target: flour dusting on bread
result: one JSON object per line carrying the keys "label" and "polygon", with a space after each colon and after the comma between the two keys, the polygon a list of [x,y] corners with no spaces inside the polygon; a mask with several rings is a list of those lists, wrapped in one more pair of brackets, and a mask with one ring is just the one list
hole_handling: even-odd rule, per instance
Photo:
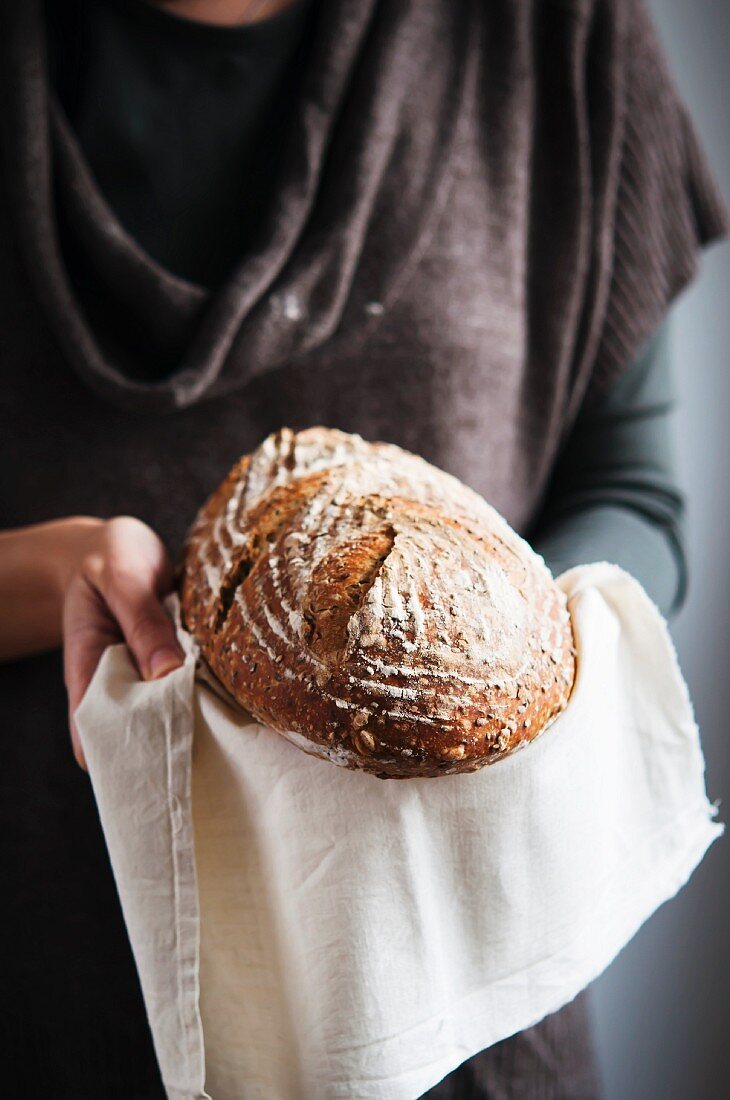
{"label": "flour dusting on bread", "polygon": [[211,669],[238,702],[305,750],[350,768],[361,768],[383,777],[433,776],[478,769],[535,738],[567,704],[576,671],[572,632],[565,599],[543,562],[488,503],[456,479],[392,444],[375,443],[332,429],[314,428],[296,433],[286,428],[268,437],[254,453],[241,459],[199,514],[187,541],[181,588],[182,613]]}

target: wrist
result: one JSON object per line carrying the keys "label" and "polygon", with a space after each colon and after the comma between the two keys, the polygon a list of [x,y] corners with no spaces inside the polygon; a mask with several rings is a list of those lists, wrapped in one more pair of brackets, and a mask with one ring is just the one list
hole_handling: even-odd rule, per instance
{"label": "wrist", "polygon": [[4,608],[0,620],[0,660],[13,659],[56,647],[61,641],[63,604],[70,581],[86,556],[100,546],[105,525],[103,520],[78,516],[0,532],[0,604]]}

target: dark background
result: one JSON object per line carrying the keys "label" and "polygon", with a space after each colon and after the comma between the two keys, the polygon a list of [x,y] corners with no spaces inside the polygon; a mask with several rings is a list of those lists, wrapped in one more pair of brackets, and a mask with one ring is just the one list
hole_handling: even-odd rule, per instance
{"label": "dark background", "polygon": [[[717,840],[686,887],[648,922],[593,988],[607,1100],[708,1100],[730,1095],[730,834]],[[724,241],[705,252],[701,274],[674,307],[674,359],[680,403],[677,421],[679,452],[689,507],[690,590],[687,603],[672,630],[694,704],[706,756],[708,796],[721,802],[719,818],[730,826],[730,441],[730,246]],[[730,196],[730,0],[649,0],[678,85],[694,119],[717,180],[727,200]]]}

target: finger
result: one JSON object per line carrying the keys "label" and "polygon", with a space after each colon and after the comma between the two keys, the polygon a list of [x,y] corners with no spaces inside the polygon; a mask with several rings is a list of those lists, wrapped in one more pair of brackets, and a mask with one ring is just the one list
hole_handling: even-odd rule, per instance
{"label": "finger", "polygon": [[134,590],[130,586],[122,590],[120,603],[113,607],[127,643],[143,678],[147,680],[159,679],[182,664],[184,660],[184,655],[177,641],[174,627],[154,594],[142,589]]}
{"label": "finger", "polygon": [[94,576],[94,565],[90,562],[91,578],[118,624],[143,678],[149,680],[159,678],[183,663],[184,655],[177,640],[174,627],[160,603],[159,594],[171,586],[172,569],[163,545],[149,529],[130,520],[116,532],[109,549]]}
{"label": "finger", "polygon": [[103,594],[112,613],[117,621],[142,677],[147,680],[157,679],[181,665],[184,657],[176,637],[173,625],[165,613],[154,591],[139,578],[125,575],[115,577],[111,585],[104,590]]}

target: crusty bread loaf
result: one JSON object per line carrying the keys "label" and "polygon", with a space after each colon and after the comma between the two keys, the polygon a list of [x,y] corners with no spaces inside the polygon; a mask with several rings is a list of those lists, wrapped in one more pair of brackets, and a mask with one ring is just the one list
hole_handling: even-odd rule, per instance
{"label": "crusty bread loaf", "polygon": [[364,769],[380,777],[437,776],[481,768],[535,738],[567,704],[574,680],[575,654],[566,600],[542,560],[481,497],[452,477],[400,448],[323,427],[295,433],[283,428],[237,463],[200,513],[187,540],[180,587],[183,618],[215,675],[242,706],[306,751],[349,768]]}

